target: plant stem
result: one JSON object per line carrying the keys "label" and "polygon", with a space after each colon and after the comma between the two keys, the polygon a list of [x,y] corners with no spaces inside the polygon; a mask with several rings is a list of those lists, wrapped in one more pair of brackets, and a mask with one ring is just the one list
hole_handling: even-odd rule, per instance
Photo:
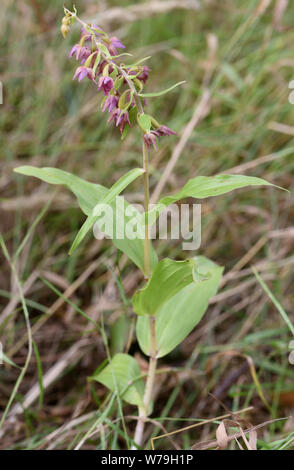
{"label": "plant stem", "polygon": [[152,393],[156,369],[157,360],[156,356],[157,352],[156,347],[156,336],[155,321],[155,317],[150,316],[149,320],[150,334],[150,355],[148,375],[146,383],[144,398],[144,406],[148,415],[148,408],[150,408],[150,402],[152,398]]}
{"label": "plant stem", "polygon": [[[143,400],[143,407],[139,409],[139,416],[135,432],[134,441],[137,445],[141,447],[143,443],[143,437],[145,422],[151,407],[152,394],[156,370],[157,359],[156,356],[157,352],[156,341],[156,330],[155,317],[150,316],[149,319],[150,337],[149,366]],[[149,208],[149,173],[148,150],[143,139],[143,167],[145,171],[144,174],[144,205],[145,213],[147,213]],[[148,216],[145,221],[144,255],[144,262],[145,280],[148,281],[150,276],[150,240],[149,235]]]}
{"label": "plant stem", "polygon": [[[143,139],[143,160],[144,176],[143,174],[144,182],[144,208],[146,215],[149,209],[149,166],[148,149]],[[149,232],[148,217],[146,217],[145,224],[144,252],[144,262],[145,278],[147,282],[150,277],[150,245]]]}
{"label": "plant stem", "polygon": [[[152,394],[154,382],[156,371],[157,358],[156,357],[156,337],[155,322],[155,318],[150,316],[149,320],[150,334],[150,353],[149,366],[146,384],[144,396],[143,401],[143,407],[139,409],[139,415],[136,428],[134,437],[134,441],[138,446],[142,447],[143,441],[143,436],[145,424],[146,419],[149,413],[152,398]],[[136,446],[131,449],[135,450]]]}

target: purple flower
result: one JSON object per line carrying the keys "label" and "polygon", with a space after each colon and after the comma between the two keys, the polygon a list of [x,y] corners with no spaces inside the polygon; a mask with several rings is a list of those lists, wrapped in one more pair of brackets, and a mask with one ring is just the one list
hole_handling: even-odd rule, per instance
{"label": "purple flower", "polygon": [[109,45],[108,46],[109,51],[111,54],[112,55],[117,55],[117,48],[125,48],[125,47],[122,42],[118,38],[114,36],[115,37],[111,37],[109,41],[110,41]]}
{"label": "purple flower", "polygon": [[154,131],[151,131],[147,133],[143,136],[144,141],[148,148],[152,147],[151,146],[151,144],[156,151],[157,149],[157,144],[156,137],[158,137]]}
{"label": "purple flower", "polygon": [[147,80],[149,75],[150,69],[148,66],[144,66],[142,71],[138,76],[137,78],[145,83],[146,83]]}
{"label": "purple flower", "polygon": [[154,130],[152,130],[143,136],[145,144],[146,144],[149,149],[152,145],[155,150],[157,150],[157,138],[158,140],[163,136],[175,135],[177,134],[166,126],[162,125],[160,126]]}
{"label": "purple flower", "polygon": [[125,47],[118,37],[115,36],[110,38],[110,42],[113,47],[120,48],[125,48]]}
{"label": "purple flower", "polygon": [[113,80],[111,77],[105,76],[101,76],[98,83],[98,90],[104,89],[103,90],[105,95],[108,95],[110,91],[113,87],[114,85]]}
{"label": "purple flower", "polygon": [[157,133],[159,137],[162,136],[176,135],[176,132],[175,132],[164,125],[160,125],[156,130],[155,132]]}
{"label": "purple flower", "polygon": [[80,33],[82,38],[84,38],[84,41],[88,41],[91,40],[92,36],[83,26],[81,29],[81,32]]}
{"label": "purple flower", "polygon": [[123,111],[117,107],[111,114],[107,122],[111,122],[113,120],[116,126],[119,126],[120,124],[120,132],[122,133],[126,124],[130,124],[129,125],[131,128],[131,124],[129,119],[129,115],[128,111],[121,112]]}
{"label": "purple flower", "polygon": [[81,48],[82,47],[78,44],[75,44],[72,48],[69,55],[70,59],[74,54],[76,54],[76,58],[77,58],[79,51]]}
{"label": "purple flower", "polygon": [[114,110],[111,114],[107,121],[108,123],[112,121],[113,120],[115,124],[121,113],[121,110],[117,108],[117,109]]}
{"label": "purple flower", "polygon": [[76,60],[81,60],[81,64],[83,64],[90,55],[91,54],[91,50],[87,47],[83,46],[80,46],[80,44],[76,44],[71,50],[69,55],[70,59],[74,54],[76,58]]}
{"label": "purple flower", "polygon": [[107,109],[108,109],[108,113],[109,112],[113,111],[117,106],[119,99],[118,97],[113,95],[109,95],[106,99],[103,106],[102,110],[103,112]]}
{"label": "purple flower", "polygon": [[103,71],[104,68],[107,64],[107,62],[103,60],[99,65],[97,71],[97,75],[100,75]]}
{"label": "purple flower", "polygon": [[88,78],[92,79],[92,69],[87,67],[82,66],[78,67],[74,75],[73,80],[77,77],[79,82],[85,78],[87,75],[88,77]]}
{"label": "purple flower", "polygon": [[[97,25],[95,24],[90,25],[92,32],[98,40],[101,40],[102,37],[105,36],[105,32]],[[83,38],[83,41],[92,41],[92,34],[83,27],[81,29],[81,38]]]}

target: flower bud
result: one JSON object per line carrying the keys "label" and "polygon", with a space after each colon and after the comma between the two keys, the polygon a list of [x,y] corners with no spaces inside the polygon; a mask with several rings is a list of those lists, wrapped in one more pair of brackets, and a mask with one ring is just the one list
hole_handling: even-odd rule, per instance
{"label": "flower bud", "polygon": [[132,75],[135,76],[139,73],[140,73],[140,71],[138,67],[137,66],[133,66],[129,68],[128,71],[128,73],[131,77]]}
{"label": "flower bud", "polygon": [[105,96],[109,95],[109,94],[113,87],[113,81],[111,77],[105,76],[101,76],[98,83],[98,90],[103,89]]}
{"label": "flower bud", "polygon": [[121,96],[119,100],[118,105],[119,109],[123,110],[124,111],[128,109],[131,104],[133,100],[133,94],[130,90],[126,90]]}
{"label": "flower bud", "polygon": [[152,146],[153,146],[154,150],[157,150],[157,143],[156,138],[157,138],[156,134],[152,131],[143,135],[143,138],[146,145],[148,149]]}
{"label": "flower bud", "polygon": [[79,43],[80,46],[83,47],[85,43],[86,39],[86,35],[82,35]]}
{"label": "flower bud", "polygon": [[69,25],[71,20],[69,16],[64,16],[62,19],[62,25]]}
{"label": "flower bud", "polygon": [[156,129],[160,127],[160,125],[156,119],[152,116],[150,116],[151,118],[151,122],[153,127]]}
{"label": "flower bud", "polygon": [[97,50],[96,52],[94,52],[91,54],[90,55],[86,60],[84,65],[86,66],[84,67],[90,67],[92,63],[93,59],[97,54]]}
{"label": "flower bud", "polygon": [[68,24],[62,24],[61,28],[61,32],[64,38],[66,38],[67,35],[70,30],[70,28]]}
{"label": "flower bud", "polygon": [[106,64],[103,69],[102,75],[105,77],[108,77],[109,75],[109,69],[110,65],[108,64]]}
{"label": "flower bud", "polygon": [[137,78],[136,77],[133,81],[134,85],[135,85],[136,89],[139,93],[141,93],[143,89],[143,85],[141,81]]}

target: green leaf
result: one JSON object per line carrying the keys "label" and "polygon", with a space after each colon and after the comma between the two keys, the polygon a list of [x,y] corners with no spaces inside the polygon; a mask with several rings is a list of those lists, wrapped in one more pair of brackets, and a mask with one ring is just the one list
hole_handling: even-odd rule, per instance
{"label": "green leaf", "polygon": [[72,254],[74,250],[75,250],[85,237],[87,234],[92,228],[97,218],[92,216],[88,216],[88,217],[83,224],[76,236],[72,244],[68,253],[70,255]]}
{"label": "green leaf", "polygon": [[160,261],[157,265],[147,285],[143,288],[135,293],[133,297],[133,307],[135,312],[139,315],[148,315],[155,316],[158,312],[162,305],[166,302],[184,287],[194,281],[194,277],[195,261],[192,259],[184,261],[175,261],[167,258]]}
{"label": "green leaf", "polygon": [[22,166],[14,169],[14,172],[28,176],[32,176],[48,183],[56,185],[58,184],[66,186],[69,190],[73,192],[77,198],[81,209],[86,215],[90,215],[98,200],[102,198],[107,192],[107,188],[103,187],[102,185],[91,183],[76,176],[68,172],[55,168],[43,167],[45,168],[38,168],[31,166]]}
{"label": "green leaf", "polygon": [[166,89],[158,92],[150,93],[140,93],[139,96],[148,98],[151,97],[157,97],[165,94],[171,91],[178,86],[187,82],[183,81],[181,81]]}
{"label": "green leaf", "polygon": [[[208,306],[210,298],[215,295],[219,286],[222,274],[223,268],[218,266],[207,258],[199,256],[194,258],[197,270],[204,278],[202,281],[191,283],[185,287],[164,304],[160,309],[155,319],[156,329],[157,357],[162,357],[166,355],[185,339],[202,318]],[[143,352],[149,356],[150,345],[149,324],[149,317],[142,316],[137,318],[136,332],[139,344]]]}
{"label": "green leaf", "polygon": [[[163,197],[148,213],[148,221],[151,226],[154,223],[156,219],[163,210],[170,205],[184,198],[190,197],[202,199],[227,193],[233,190],[249,186],[275,186],[265,180],[260,178],[241,175],[229,175],[225,174],[211,177],[200,176],[190,179],[179,192],[174,195]],[[142,216],[142,223],[145,219],[144,213]]]}
{"label": "green leaf", "polygon": [[151,117],[148,115],[144,113],[145,114],[139,114],[138,117],[138,121],[140,126],[145,133],[147,133],[150,131],[151,127]]}
{"label": "green leaf", "polygon": [[[80,207],[84,214],[88,216],[92,215],[94,207],[96,206],[97,202],[107,195],[108,189],[101,185],[88,182],[72,174],[56,168],[38,168],[30,166],[23,166],[14,169],[15,172],[24,175],[33,176],[41,180],[54,185],[60,184],[65,186],[74,193],[77,198]],[[122,197],[118,197],[116,200],[117,203],[112,203],[114,219],[114,234],[112,241],[117,248],[124,253],[144,272],[144,240],[138,238],[131,240],[125,237],[121,239],[116,237],[116,228],[124,233],[125,227],[131,217],[125,214],[128,209],[132,208],[133,212],[140,217],[139,211]],[[151,244],[150,243],[151,265],[152,271],[157,263],[157,256]],[[144,228],[142,223],[141,231],[144,233]]]}
{"label": "green leaf", "polygon": [[119,194],[133,181],[144,173],[144,170],[140,168],[136,168],[131,170],[120,178],[107,192],[97,203],[92,212],[88,217],[79,231],[70,249],[69,254],[71,254],[78,246],[82,241],[88,232],[92,228],[94,224],[100,217],[92,214],[99,209],[99,206],[106,205],[110,205]]}
{"label": "green leaf", "polygon": [[130,127],[128,123],[125,126],[121,135],[121,141],[123,141],[126,137],[128,134],[131,128]]}
{"label": "green leaf", "polygon": [[117,77],[114,83],[114,87],[116,91],[118,91],[123,83],[124,81],[124,77],[120,76],[121,77]]}
{"label": "green leaf", "polygon": [[131,170],[124,175],[108,190],[106,195],[102,199],[101,203],[106,204],[110,204],[115,198],[117,196],[130,184],[136,179],[143,174],[145,170],[141,168],[136,168]]}
{"label": "green leaf", "polygon": [[110,326],[110,351],[112,355],[123,352],[127,344],[132,326],[131,324],[132,322],[130,318],[124,313],[119,316],[115,322]]}
{"label": "green leaf", "polygon": [[114,393],[118,393],[128,403],[141,407],[143,406],[144,384],[143,380],[140,378],[141,372],[137,361],[132,357],[126,354],[120,354],[115,355],[111,361],[111,363],[100,372],[93,375],[90,379],[100,382],[108,388]]}
{"label": "green leaf", "polygon": [[92,77],[95,77],[95,73],[98,66],[100,62],[101,57],[101,53],[99,52],[98,52],[96,57],[94,65],[92,69]]}

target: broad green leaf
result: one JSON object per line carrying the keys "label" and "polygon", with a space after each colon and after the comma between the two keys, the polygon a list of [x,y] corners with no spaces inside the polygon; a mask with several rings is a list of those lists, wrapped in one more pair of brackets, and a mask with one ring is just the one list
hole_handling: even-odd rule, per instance
{"label": "broad green leaf", "polygon": [[[191,283],[182,289],[161,307],[155,319],[156,329],[157,357],[162,357],[166,355],[185,339],[202,318],[208,306],[210,298],[215,295],[219,286],[223,269],[203,256],[194,258],[198,272],[203,275],[203,280]],[[136,331],[138,342],[143,352],[149,356],[150,343],[149,326],[149,318],[146,316],[140,316],[137,320]]]}
{"label": "broad green leaf", "polygon": [[126,354],[120,354],[115,355],[111,361],[111,364],[107,365],[102,371],[95,374],[89,379],[100,382],[108,388],[114,393],[118,392],[121,397],[128,403],[141,407],[143,406],[144,384],[143,380],[140,378],[141,372],[138,363],[133,357]]}
{"label": "broad green leaf", "polygon": [[[101,231],[111,238],[113,242],[122,252],[126,253],[139,268],[144,272],[144,228],[141,219],[141,214],[134,206],[130,204],[122,197],[118,196],[113,203],[109,204],[113,207],[113,221],[110,212],[106,210],[104,217],[100,218],[96,223],[99,227]],[[151,271],[153,271],[158,261],[157,256],[150,241]],[[137,229],[138,229],[133,239],[126,233],[129,228],[130,224],[133,225],[134,218],[136,219]]]}
{"label": "broad green leaf", "polygon": [[119,316],[115,322],[110,326],[110,350],[112,357],[115,354],[120,353],[124,351],[127,344],[132,326],[131,327],[132,319],[124,313]]}
{"label": "broad green leaf", "polygon": [[107,188],[103,187],[102,185],[91,183],[76,176],[68,172],[55,168],[43,167],[45,168],[38,168],[31,166],[22,166],[14,169],[14,172],[28,176],[32,176],[37,178],[50,184],[66,186],[69,190],[73,192],[77,198],[81,209],[86,215],[90,215],[98,200],[102,198],[107,192]]}
{"label": "broad green leaf", "polygon": [[100,202],[104,204],[110,204],[115,198],[117,196],[131,183],[136,179],[143,174],[145,170],[141,168],[136,168],[131,170],[121,177],[107,192]]}
{"label": "broad green leaf", "polygon": [[94,214],[99,209],[99,205],[109,204],[110,205],[119,194],[133,181],[144,173],[144,169],[136,168],[131,170],[120,178],[107,192],[97,203],[92,212],[88,217],[79,231],[71,247],[69,254],[73,252],[82,241],[88,232],[92,228],[94,224],[100,217]]}
{"label": "broad green leaf", "polygon": [[[38,168],[30,166],[23,166],[15,169],[14,172],[24,175],[33,176],[41,180],[54,185],[60,184],[65,186],[74,193],[77,198],[79,204],[82,211],[88,216],[92,215],[94,207],[96,206],[97,202],[108,194],[108,189],[101,185],[88,182],[72,174],[56,168]],[[114,220],[113,241],[116,247],[124,253],[128,255],[131,260],[144,272],[144,240],[137,238],[131,240],[126,237],[120,238],[116,237],[116,232],[124,233],[125,227],[131,218],[130,216],[126,215],[126,211],[130,209],[140,217],[140,214],[135,207],[130,204],[122,197],[118,197],[116,200],[117,203],[112,203]],[[157,263],[157,256],[151,245],[150,248],[151,262],[152,271]],[[144,228],[142,223],[141,231],[144,233]],[[110,235],[106,231],[106,235]]]}
{"label": "broad green leaf", "polygon": [[[151,226],[154,223],[156,219],[163,210],[170,205],[182,199],[189,197],[197,198],[201,199],[224,194],[233,190],[249,186],[275,186],[265,180],[260,178],[241,175],[229,175],[225,174],[223,175],[218,175],[211,177],[200,176],[190,179],[179,192],[174,195],[164,197],[148,212],[148,221]],[[142,222],[144,219],[144,214],[142,217]]]}
{"label": "broad green leaf", "polygon": [[157,97],[165,94],[171,91],[175,88],[187,82],[183,81],[181,81],[166,89],[158,92],[148,93],[140,93],[139,96],[148,98],[151,97]]}
{"label": "broad green leaf", "polygon": [[155,316],[158,312],[163,304],[166,302],[184,287],[192,283],[195,279],[194,275],[195,261],[192,259],[184,261],[175,261],[167,258],[160,261],[157,265],[147,285],[143,288],[135,293],[133,297],[133,307],[135,312],[139,315],[148,315]]}
{"label": "broad green leaf", "polygon": [[82,241],[87,234],[91,229],[96,221],[97,217],[89,216],[88,216],[81,228],[77,234],[72,244],[68,254],[71,255],[73,252],[78,246]]}

